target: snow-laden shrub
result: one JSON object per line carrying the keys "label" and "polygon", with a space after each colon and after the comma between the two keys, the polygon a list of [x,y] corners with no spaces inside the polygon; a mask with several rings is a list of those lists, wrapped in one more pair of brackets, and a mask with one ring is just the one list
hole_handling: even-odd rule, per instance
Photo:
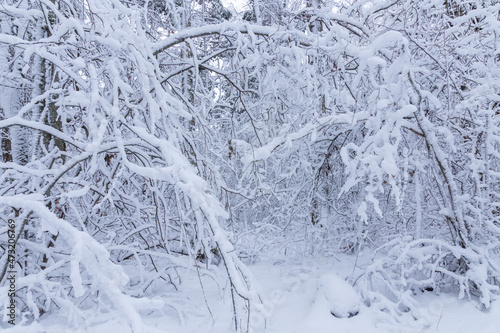
{"label": "snow-laden shrub", "polygon": [[[480,247],[474,246],[465,249],[459,246],[453,246],[443,241],[435,239],[399,239],[381,247],[375,253],[373,262],[359,278],[356,283],[366,303],[389,313],[396,318],[407,312],[413,313],[418,303],[415,297],[425,292],[454,294],[460,299],[465,297],[471,300],[479,302],[483,308],[488,309],[493,298],[499,294],[500,288],[500,282],[498,278],[500,271],[498,250],[500,243]],[[413,315],[418,318],[418,311]]]}
{"label": "snow-laden shrub", "polygon": [[[175,2],[165,1],[163,14],[153,13],[147,2],[126,2],[117,0],[59,1],[42,0],[38,1],[9,1],[1,3],[0,59],[3,83],[8,82],[8,99],[1,99],[1,114],[2,145],[0,209],[6,218],[16,220],[17,306],[22,324],[41,319],[45,313],[65,316],[75,325],[90,325],[100,317],[91,315],[98,313],[126,318],[135,333],[143,328],[137,310],[162,309],[162,304],[147,299],[151,283],[162,283],[165,289],[174,291],[177,277],[176,268],[191,269],[199,274],[216,270],[225,272],[226,278],[218,280],[221,288],[227,284],[233,309],[235,330],[246,330],[249,311],[263,309],[251,275],[241,262],[221,225],[228,216],[217,197],[217,186],[207,181],[218,169],[200,157],[200,128],[193,127],[202,107],[193,109],[193,104],[177,94],[175,88],[181,79],[167,80],[163,63],[171,61],[186,51],[178,34],[168,37],[165,20],[173,23],[183,11]],[[195,38],[225,30],[224,24],[198,29],[193,27],[188,34]],[[9,301],[3,285],[0,308],[5,317]],[[4,246],[2,253],[1,280],[5,277],[8,254]],[[130,280],[123,272],[135,260],[138,269]],[[234,35],[249,28],[237,25],[232,27]],[[11,134],[21,135],[28,141],[20,143]],[[188,26],[176,23],[173,29],[184,29]],[[158,32],[159,24],[163,27],[164,34]],[[177,65],[183,73],[184,62]],[[198,60],[186,56],[188,62]]]}

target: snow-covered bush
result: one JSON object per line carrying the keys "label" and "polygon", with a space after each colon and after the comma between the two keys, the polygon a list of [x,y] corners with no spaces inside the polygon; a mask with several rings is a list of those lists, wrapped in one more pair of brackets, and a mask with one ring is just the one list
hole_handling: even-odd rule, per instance
{"label": "snow-covered bush", "polygon": [[[74,323],[86,323],[92,311],[126,313],[135,331],[142,329],[136,309],[158,290],[175,292],[184,273],[209,274],[230,291],[235,330],[249,330],[250,311],[266,312],[252,277],[240,259],[255,261],[261,253],[272,251],[299,255],[337,251],[353,253],[364,247],[383,248],[384,257],[377,259],[358,282],[366,299],[395,315],[412,309],[412,294],[420,289],[449,290],[456,288],[460,296],[477,296],[486,308],[498,287],[499,198],[500,76],[497,42],[499,3],[488,1],[474,4],[442,1],[355,2],[335,7],[322,1],[290,2],[286,8],[276,1],[264,15],[258,0],[252,3],[253,14],[228,22],[229,15],[218,1],[195,1],[45,0],[33,1],[10,0],[1,2],[0,61],[1,94],[0,105],[1,152],[0,197],[3,223],[15,219],[19,298],[23,321],[38,320],[42,314],[67,310]],[[5,276],[9,251],[2,247],[1,278]],[[0,297],[4,311],[8,301],[4,285]],[[140,267],[127,278],[124,272],[134,265]]]}
{"label": "snow-covered bush", "polygon": [[416,319],[420,319],[415,306],[418,303],[414,297],[426,292],[455,294],[461,299],[466,297],[481,304],[484,309],[488,309],[492,300],[499,291],[498,281],[499,265],[498,247],[499,243],[484,247],[472,246],[466,249],[435,239],[422,239],[414,240],[407,238],[394,241],[387,244],[376,252],[374,261],[358,279],[356,283],[366,303],[389,313],[396,318],[409,311]]}
{"label": "snow-covered bush", "polygon": [[[129,320],[134,332],[142,329],[137,309],[161,309],[161,303],[141,299],[153,282],[164,281],[163,288],[175,289],[176,269],[188,268],[204,258],[218,257],[227,274],[237,329],[245,330],[244,318],[251,309],[259,310],[260,300],[246,267],[241,263],[220,224],[227,215],[216,196],[215,190],[202,177],[197,168],[210,172],[210,166],[199,160],[197,129],[192,127],[198,113],[189,108],[195,101],[184,101],[176,91],[175,82],[170,82],[163,63],[184,53],[179,34],[172,36],[147,34],[150,29],[148,2],[94,1],[62,1],[56,3],[42,0],[35,2],[17,1],[2,4],[1,63],[6,65],[3,77],[13,83],[10,101],[5,102],[0,127],[14,135],[21,128],[31,144],[29,150],[23,150],[15,140],[3,146],[5,157],[2,164],[0,205],[5,217],[16,221],[17,285],[18,308],[23,324],[37,319],[45,313],[67,313],[71,323],[91,325],[95,311],[120,314]],[[129,265],[132,258],[141,272],[130,281],[121,268]],[[1,305],[5,315],[9,300],[3,286]],[[4,250],[2,258],[2,280],[5,274],[8,255]],[[211,31],[193,28],[189,33],[195,37]],[[176,4],[168,2],[164,6],[171,15]],[[22,100],[19,86],[28,91]],[[204,269],[212,269],[208,260]],[[185,63],[178,66],[182,73]],[[225,29],[220,25],[215,32]]]}

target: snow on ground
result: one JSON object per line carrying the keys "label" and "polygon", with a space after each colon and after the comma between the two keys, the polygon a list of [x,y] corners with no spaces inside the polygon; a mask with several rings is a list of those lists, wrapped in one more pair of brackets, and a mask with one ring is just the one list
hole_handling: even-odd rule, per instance
{"label": "snow on ground", "polygon": [[[288,332],[293,333],[370,332],[377,333],[408,332],[475,333],[500,333],[500,301],[494,302],[490,310],[486,312],[481,311],[477,303],[464,300],[457,300],[456,296],[448,295],[437,296],[431,293],[423,294],[416,299],[422,304],[419,312],[424,320],[410,322],[398,323],[384,313],[380,312],[361,304],[359,314],[350,318],[336,318],[330,314],[331,305],[321,293],[317,286],[322,284],[325,279],[332,275],[342,279],[358,276],[361,272],[360,268],[353,269],[357,257],[347,256],[343,256],[331,259],[304,259],[295,264],[261,262],[251,267],[257,278],[265,287],[266,294],[272,299],[276,299],[272,306],[273,311],[269,323],[267,332],[278,333]],[[343,292],[342,296],[349,294],[350,290]],[[338,287],[328,286],[334,290]]]}
{"label": "snow on ground", "polygon": [[337,275],[331,274],[326,274],[320,277],[317,292],[316,301],[322,300],[327,302],[331,314],[337,318],[349,318],[358,314],[362,303],[361,298],[359,295],[351,285]]}
{"label": "snow on ground", "polygon": [[[452,295],[436,295],[432,293],[424,293],[416,299],[421,303],[418,312],[423,319],[397,322],[387,314],[366,306],[357,299],[355,292],[345,280],[349,281],[358,276],[363,271],[354,263],[367,262],[367,258],[358,258],[354,256],[343,255],[330,258],[305,258],[292,260],[285,258],[263,260],[249,266],[261,284],[263,294],[268,298],[266,305],[271,315],[266,319],[258,315],[253,315],[250,320],[254,332],[281,333],[400,333],[432,332],[449,333],[500,333],[500,301],[496,299],[488,311],[482,311],[475,301],[458,300]],[[231,318],[231,307],[228,296],[221,292],[214,279],[206,277],[202,279],[205,298],[201,291],[199,279],[193,273],[194,279],[183,281],[183,294],[176,299],[165,299],[170,305],[158,313],[143,313],[144,322],[147,326],[144,333],[209,333],[221,333],[230,332]],[[131,332],[124,318],[109,318],[103,317],[101,321],[86,327],[70,327],[59,319],[49,318],[28,328],[19,326],[4,330],[7,333],[62,332],[81,333],[85,332],[100,333],[126,333]],[[331,314],[332,308],[342,311],[357,310],[358,314],[350,318],[337,318]],[[335,292],[340,296],[335,298]],[[213,316],[209,314],[208,307]]]}

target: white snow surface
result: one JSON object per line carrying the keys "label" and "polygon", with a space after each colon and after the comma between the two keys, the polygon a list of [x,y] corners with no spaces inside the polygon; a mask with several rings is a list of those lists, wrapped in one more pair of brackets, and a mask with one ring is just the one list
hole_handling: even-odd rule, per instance
{"label": "white snow surface", "polygon": [[[361,262],[367,262],[367,258],[358,258],[346,254],[329,258],[316,258],[312,257],[292,260],[285,258],[264,259],[248,266],[261,286],[263,294],[267,298],[266,307],[270,315],[266,318],[256,313],[250,317],[252,332],[285,333],[372,333],[429,333],[433,332],[450,333],[500,333],[500,300],[494,300],[489,311],[482,310],[478,302],[474,300],[459,300],[454,295],[423,293],[418,297],[420,319],[402,317],[396,320],[385,313],[365,305],[349,281],[361,274]],[[182,294],[164,294],[158,293],[157,297],[163,297],[168,306],[155,312],[142,312],[143,333],[163,333],[227,333],[231,332],[231,306],[228,292],[221,291],[214,279],[204,276],[203,282],[207,304],[202,294],[199,281],[195,273],[192,279],[188,279],[183,282]],[[93,317],[93,323],[87,327],[75,327],[67,324],[67,319],[50,317],[28,327],[18,325],[14,327],[0,326],[0,330],[9,333],[53,333],[62,332],[81,333],[85,332],[100,333],[127,333],[132,332],[125,319],[104,314],[96,314],[97,320]],[[358,314],[350,318],[336,318],[330,313],[332,308],[337,311],[359,310]],[[212,318],[207,309],[207,305],[212,313]]]}
{"label": "white snow surface", "polygon": [[338,318],[348,318],[358,314],[361,306],[361,298],[351,285],[336,275],[332,274],[325,274],[319,278],[318,295],[317,299],[326,299],[330,310],[331,314]]}

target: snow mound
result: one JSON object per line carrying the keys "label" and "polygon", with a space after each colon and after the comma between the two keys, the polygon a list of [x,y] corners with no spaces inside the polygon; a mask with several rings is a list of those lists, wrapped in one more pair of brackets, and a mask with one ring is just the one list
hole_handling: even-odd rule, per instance
{"label": "snow mound", "polygon": [[338,276],[331,274],[322,275],[319,280],[318,290],[327,300],[329,304],[331,314],[338,318],[349,318],[358,314],[361,306],[361,298],[351,285]]}

